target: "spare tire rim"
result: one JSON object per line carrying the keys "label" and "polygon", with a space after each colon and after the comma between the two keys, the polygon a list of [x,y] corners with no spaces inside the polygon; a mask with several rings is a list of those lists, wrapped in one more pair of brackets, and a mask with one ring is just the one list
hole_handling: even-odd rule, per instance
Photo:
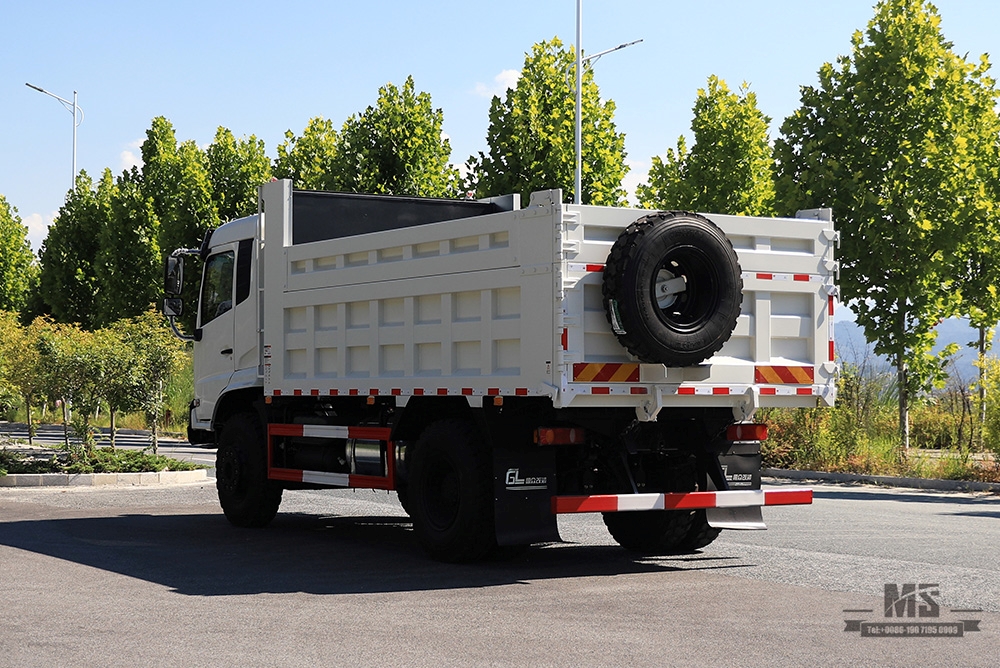
{"label": "spare tire rim", "polygon": [[652,300],[657,306],[656,312],[664,325],[675,331],[688,332],[697,330],[707,322],[719,306],[719,282],[716,270],[705,253],[692,245],[669,249],[652,275]]}

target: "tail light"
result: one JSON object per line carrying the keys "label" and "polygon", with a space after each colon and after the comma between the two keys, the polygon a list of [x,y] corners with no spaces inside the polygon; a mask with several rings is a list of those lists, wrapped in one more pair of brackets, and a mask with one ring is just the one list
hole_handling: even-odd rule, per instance
{"label": "tail light", "polygon": [[766,424],[752,423],[740,423],[731,425],[727,429],[727,440],[732,441],[763,441],[767,439],[768,435],[768,429]]}

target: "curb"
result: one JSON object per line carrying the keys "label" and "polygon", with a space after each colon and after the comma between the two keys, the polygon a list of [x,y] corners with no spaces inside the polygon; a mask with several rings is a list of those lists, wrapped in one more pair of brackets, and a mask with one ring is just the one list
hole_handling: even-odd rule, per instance
{"label": "curb", "polygon": [[986,482],[915,478],[808,471],[773,469],[762,469],[761,476],[794,480],[817,480],[842,483],[858,483],[882,486],[944,491],[951,491],[972,492],[970,491],[1000,493],[1000,483],[990,483]]}
{"label": "curb", "polygon": [[12,474],[0,477],[0,487],[50,487],[67,486],[71,487],[102,486],[145,486],[171,484],[185,484],[205,481],[209,480],[206,468],[189,471],[171,471],[136,473],[107,473],[73,474],[54,473],[40,474]]}

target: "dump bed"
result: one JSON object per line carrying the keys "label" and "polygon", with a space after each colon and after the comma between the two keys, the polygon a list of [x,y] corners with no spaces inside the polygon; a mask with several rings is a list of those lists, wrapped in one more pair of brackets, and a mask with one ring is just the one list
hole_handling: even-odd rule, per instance
{"label": "dump bed", "polygon": [[742,269],[743,301],[734,332],[722,349],[702,365],[680,368],[638,362],[619,344],[602,303],[603,270],[611,247],[624,229],[649,212],[635,209],[566,205],[559,190],[535,193],[527,207],[516,210],[480,203],[478,208],[455,208],[456,219],[431,222],[401,218],[393,222],[351,221],[351,206],[298,208],[289,181],[277,181],[262,187],[263,370],[266,395],[396,395],[400,404],[413,395],[464,396],[478,406],[486,395],[550,396],[556,407],[634,407],[641,419],[670,406],[726,406],[747,414],[756,406],[808,406],[833,402],[835,371],[832,336],[836,237],[828,211],[806,212],[796,220],[705,214],[728,235]]}

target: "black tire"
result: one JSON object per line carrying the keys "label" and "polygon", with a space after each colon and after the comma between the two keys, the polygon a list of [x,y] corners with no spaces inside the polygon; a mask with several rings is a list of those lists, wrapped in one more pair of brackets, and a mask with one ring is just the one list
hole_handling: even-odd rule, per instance
{"label": "black tire", "polygon": [[[708,525],[705,509],[689,510],[627,512],[603,513],[604,522],[612,536],[622,547],[642,554],[685,554],[694,552],[710,544],[721,531]],[[690,492],[698,489],[697,472],[691,461],[669,468],[663,475],[662,485],[665,490],[675,492]]]}
{"label": "black tire", "polygon": [[397,481],[396,484],[396,490],[397,498],[403,510],[412,517],[412,508],[410,501],[409,486],[407,482]]}
{"label": "black tire", "polygon": [[450,562],[472,561],[487,557],[496,550],[493,498],[492,460],[488,448],[471,423],[458,420],[443,420],[430,424],[423,432],[413,448],[408,481],[408,504],[418,542],[433,559]]}
{"label": "black tire", "polygon": [[679,550],[690,532],[693,521],[693,513],[689,511],[641,511],[637,512],[626,512],[604,513],[603,518],[606,526],[617,543],[626,549],[645,554],[674,554]]}
{"label": "black tire", "polygon": [[723,232],[711,221],[696,214],[681,212],[661,212],[640,218],[620,234],[609,255],[604,273],[603,300],[606,315],[620,343],[633,355],[643,362],[679,367],[699,364],[720,350],[734,330],[742,302],[742,276],[736,253]]}
{"label": "black tire", "polygon": [[689,553],[704,548],[713,542],[721,534],[721,529],[712,527],[708,523],[705,509],[701,509],[694,512],[691,527],[688,534],[678,546],[678,553]]}
{"label": "black tire", "polygon": [[242,527],[264,527],[276,516],[281,501],[282,489],[278,483],[267,479],[266,452],[266,441],[262,427],[256,416],[250,413],[241,413],[232,417],[224,424],[217,453],[216,470],[218,496],[225,516],[232,524]]}

